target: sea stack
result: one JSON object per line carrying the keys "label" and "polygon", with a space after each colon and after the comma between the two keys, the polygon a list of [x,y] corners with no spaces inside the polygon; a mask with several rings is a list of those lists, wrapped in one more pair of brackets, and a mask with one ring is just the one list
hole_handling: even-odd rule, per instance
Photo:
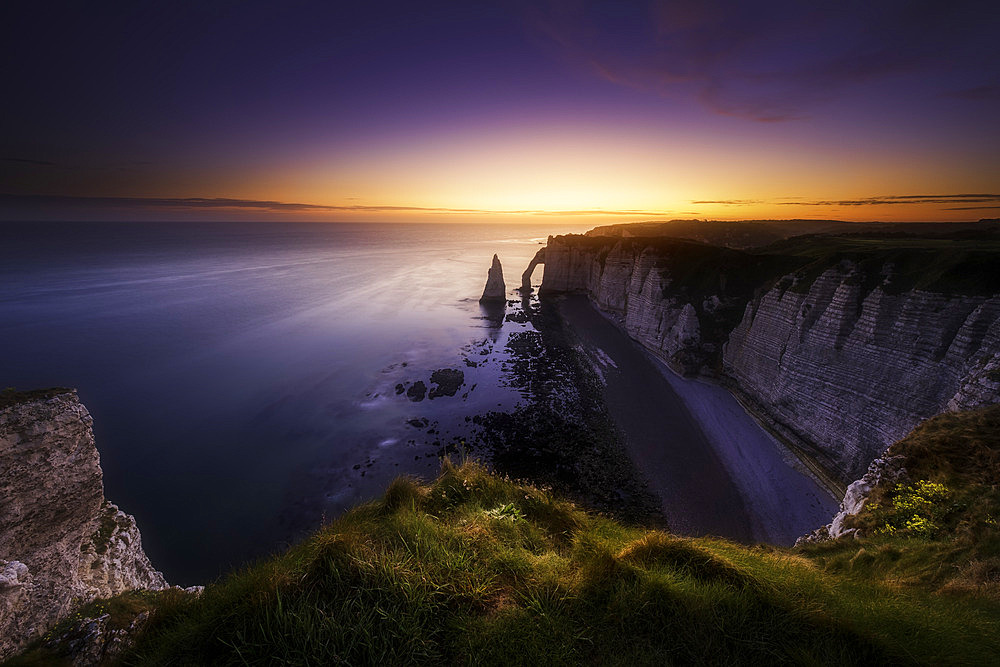
{"label": "sea stack", "polygon": [[503,277],[502,267],[498,257],[495,253],[488,275],[483,294],[479,303],[496,302],[502,302],[506,301],[506,289]]}

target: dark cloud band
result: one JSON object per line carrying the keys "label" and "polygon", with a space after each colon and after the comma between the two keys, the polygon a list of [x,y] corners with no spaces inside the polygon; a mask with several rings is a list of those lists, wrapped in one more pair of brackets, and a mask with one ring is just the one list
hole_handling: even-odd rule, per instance
{"label": "dark cloud band", "polygon": [[598,209],[559,210],[519,209],[514,210],[383,205],[331,205],[231,198],[154,198],[132,197],[87,197],[48,195],[0,195],[0,208],[39,208],[57,206],[97,208],[192,209],[214,210],[231,209],[254,211],[299,212],[417,212],[449,214],[577,216],[600,215],[625,216],[659,216],[672,214],[673,211],[633,209],[616,210]]}
{"label": "dark cloud band", "polygon": [[[707,204],[737,206],[760,205],[760,204],[792,206],[854,207],[908,204],[1000,204],[1000,194],[976,193],[970,194],[898,195],[873,197],[857,199],[829,200],[806,200],[789,198],[772,200],[701,200],[691,201],[692,204],[707,205]],[[966,206],[946,208],[942,210],[970,210],[984,208],[996,208],[1000,206],[987,205],[983,206]]]}

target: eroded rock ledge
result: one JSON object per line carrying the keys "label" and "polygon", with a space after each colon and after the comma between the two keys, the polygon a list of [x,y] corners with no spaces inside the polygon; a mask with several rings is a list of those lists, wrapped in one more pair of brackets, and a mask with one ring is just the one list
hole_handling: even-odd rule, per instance
{"label": "eroded rock ledge", "polygon": [[49,629],[77,605],[134,589],[161,590],[167,586],[162,574],[154,569],[142,548],[140,534],[134,519],[104,498],[103,477],[92,429],[92,418],[73,390],[52,390],[14,396],[8,394],[0,404],[0,659],[6,658]]}

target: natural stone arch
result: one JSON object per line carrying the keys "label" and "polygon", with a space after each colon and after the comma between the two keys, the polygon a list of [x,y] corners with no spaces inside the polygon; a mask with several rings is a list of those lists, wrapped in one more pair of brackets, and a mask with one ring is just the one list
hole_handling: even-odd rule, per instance
{"label": "natural stone arch", "polygon": [[537,252],[522,275],[522,283],[521,287],[522,291],[529,292],[532,290],[531,283],[531,278],[534,270],[537,265],[545,263],[545,247],[541,247]]}

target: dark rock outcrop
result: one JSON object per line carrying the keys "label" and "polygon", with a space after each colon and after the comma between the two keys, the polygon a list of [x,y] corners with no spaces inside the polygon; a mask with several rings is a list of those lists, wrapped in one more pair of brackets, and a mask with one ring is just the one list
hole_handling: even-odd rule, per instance
{"label": "dark rock outcrop", "polygon": [[406,395],[411,401],[418,402],[424,399],[427,392],[427,385],[422,381],[417,381],[406,390]]}
{"label": "dark rock outcrop", "polygon": [[435,385],[429,392],[428,397],[430,399],[441,397],[450,397],[455,395],[460,387],[464,384],[464,372],[458,369],[440,369],[433,372],[430,378],[431,383]]}

